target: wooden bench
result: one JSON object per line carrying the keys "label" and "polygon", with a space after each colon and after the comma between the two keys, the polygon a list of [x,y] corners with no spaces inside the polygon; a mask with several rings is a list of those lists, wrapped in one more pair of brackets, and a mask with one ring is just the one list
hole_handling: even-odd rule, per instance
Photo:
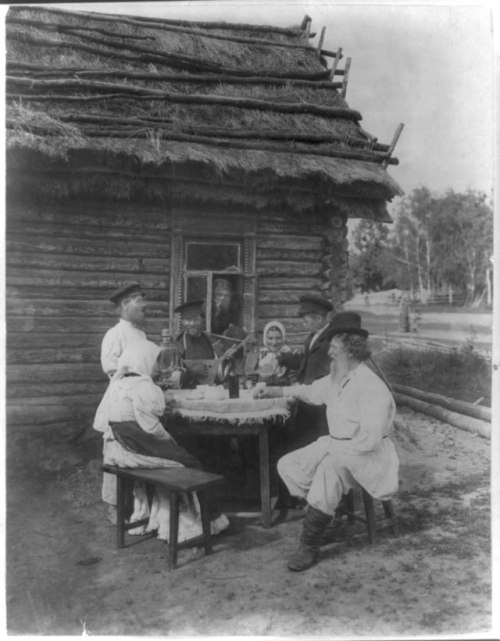
{"label": "wooden bench", "polygon": [[[117,476],[117,546],[122,549],[125,545],[125,531],[132,529],[148,523],[148,518],[126,524],[125,506],[126,502],[126,493],[124,489],[124,481],[141,481],[148,485],[164,487],[169,493],[170,501],[169,547],[168,563],[170,568],[174,569],[177,565],[179,514],[179,501],[181,493],[192,492],[197,492],[201,510],[202,530],[202,536],[205,554],[212,553],[210,522],[210,517],[208,505],[208,495],[211,489],[224,481],[224,476],[190,468],[180,467],[153,469],[123,468],[107,465],[103,465],[103,471]],[[185,542],[185,545],[194,545],[199,541],[200,537]]]}
{"label": "wooden bench", "polygon": [[360,488],[362,495],[365,513],[364,517],[357,513],[355,509],[355,496],[353,488],[345,497],[342,505],[340,508],[340,512],[347,515],[348,522],[352,524],[356,519],[366,524],[369,543],[374,543],[376,539],[376,535],[377,531],[390,527],[394,536],[399,536],[399,527],[392,502],[391,500],[385,500],[381,501],[384,512],[385,518],[381,519],[375,519],[374,499],[364,488]]}

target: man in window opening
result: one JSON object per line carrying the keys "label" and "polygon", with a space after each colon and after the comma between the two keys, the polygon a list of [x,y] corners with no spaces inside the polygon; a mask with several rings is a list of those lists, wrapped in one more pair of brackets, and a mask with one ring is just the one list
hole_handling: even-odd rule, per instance
{"label": "man in window opening", "polygon": [[[176,307],[174,311],[181,315],[182,333],[176,338],[176,342],[180,357],[182,361],[191,360],[208,360],[215,359],[215,353],[209,336],[203,331],[204,319],[203,308],[204,304],[204,300],[196,300],[192,301],[188,301]],[[208,369],[206,364],[202,363],[191,364],[181,376],[181,386],[185,388],[194,388],[197,384],[205,383],[208,375]]]}
{"label": "man in window opening", "polygon": [[234,330],[240,326],[241,322],[241,306],[238,295],[231,280],[227,278],[216,278],[213,282],[213,295],[212,308],[211,329],[212,333],[220,335],[228,335],[238,339],[240,336],[233,336]]}
{"label": "man in window opening", "polygon": [[[135,282],[125,283],[111,295],[110,300],[115,306],[119,319],[118,323],[109,329],[104,336],[101,345],[101,364],[104,373],[111,379],[117,368],[117,362],[123,352],[137,342],[147,341],[147,337],[142,328],[145,320],[146,302],[144,293],[139,283]],[[107,506],[107,518],[111,523],[116,524],[116,477],[112,475],[103,473],[102,497]],[[109,397],[109,387],[108,387],[97,409],[93,425],[94,430],[104,433],[108,429]]]}

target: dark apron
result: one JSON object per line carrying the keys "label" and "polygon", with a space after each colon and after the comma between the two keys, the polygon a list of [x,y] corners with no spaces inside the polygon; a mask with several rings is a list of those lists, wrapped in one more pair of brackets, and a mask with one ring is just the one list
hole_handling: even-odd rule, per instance
{"label": "dark apron", "polygon": [[180,463],[186,467],[198,469],[203,469],[201,464],[197,459],[181,446],[176,443],[172,438],[168,440],[162,440],[142,430],[136,421],[109,422],[114,438],[127,450],[139,454],[154,457],[162,458]]}

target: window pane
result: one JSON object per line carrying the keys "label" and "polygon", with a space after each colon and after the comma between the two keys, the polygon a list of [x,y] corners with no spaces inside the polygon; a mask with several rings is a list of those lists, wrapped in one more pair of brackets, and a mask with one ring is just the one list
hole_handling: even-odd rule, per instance
{"label": "window pane", "polygon": [[206,300],[207,294],[207,278],[204,276],[188,276],[186,286],[186,293],[184,299],[188,301],[195,300]]}
{"label": "window pane", "polygon": [[186,265],[188,270],[222,271],[231,268],[239,268],[239,244],[235,243],[196,243],[187,243],[186,252]]}

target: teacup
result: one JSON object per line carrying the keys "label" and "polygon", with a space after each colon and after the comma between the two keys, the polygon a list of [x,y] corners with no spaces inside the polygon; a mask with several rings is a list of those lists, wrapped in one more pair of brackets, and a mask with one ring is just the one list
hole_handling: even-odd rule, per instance
{"label": "teacup", "polygon": [[255,397],[263,396],[265,393],[267,388],[267,384],[264,382],[257,382],[253,391]]}

